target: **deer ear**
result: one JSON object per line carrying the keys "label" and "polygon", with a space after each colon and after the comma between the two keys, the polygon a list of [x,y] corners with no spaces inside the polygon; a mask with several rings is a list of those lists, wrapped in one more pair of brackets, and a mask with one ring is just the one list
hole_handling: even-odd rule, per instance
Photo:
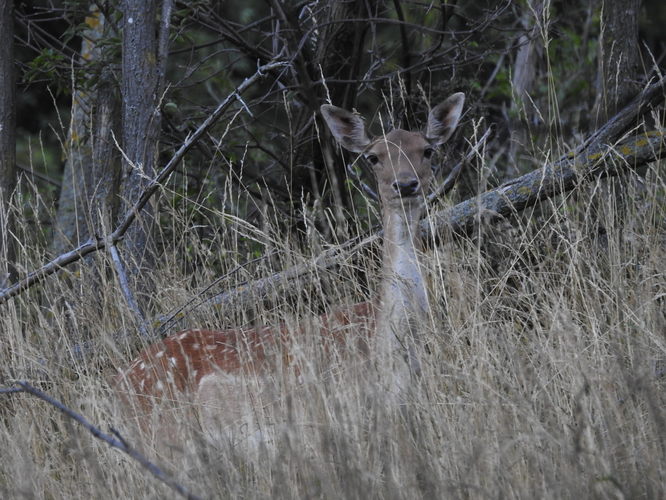
{"label": "deer ear", "polygon": [[335,139],[346,149],[352,152],[359,153],[365,150],[371,142],[365,130],[365,126],[363,121],[359,116],[341,108],[332,105],[324,104],[320,109],[323,117]]}
{"label": "deer ear", "polygon": [[443,102],[432,109],[429,115],[426,136],[429,140],[438,145],[443,143],[451,137],[457,125],[461,115],[465,99],[465,95],[460,92],[452,95]]}

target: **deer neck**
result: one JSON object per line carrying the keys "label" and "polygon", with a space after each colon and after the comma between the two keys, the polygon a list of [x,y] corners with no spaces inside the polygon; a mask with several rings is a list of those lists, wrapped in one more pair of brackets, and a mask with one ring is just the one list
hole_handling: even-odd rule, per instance
{"label": "deer neck", "polygon": [[418,329],[426,319],[429,307],[427,293],[422,273],[417,258],[417,251],[420,247],[420,240],[418,223],[423,210],[420,204],[413,206],[385,207],[383,218],[384,224],[384,241],[382,275],[380,290],[377,330],[378,340],[392,351],[399,350],[404,353],[412,350],[413,343],[418,343]]}

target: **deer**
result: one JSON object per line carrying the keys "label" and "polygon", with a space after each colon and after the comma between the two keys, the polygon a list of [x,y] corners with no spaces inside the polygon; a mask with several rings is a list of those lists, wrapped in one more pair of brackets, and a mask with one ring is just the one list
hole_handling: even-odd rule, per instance
{"label": "deer", "polygon": [[[359,336],[364,354],[378,370],[378,390],[385,391],[389,398],[401,405],[421,375],[422,336],[430,314],[430,306],[423,274],[417,256],[421,244],[418,225],[425,212],[426,198],[433,181],[432,159],[436,149],[451,137],[461,117],[465,96],[459,91],[430,110],[425,131],[392,130],[375,137],[369,135],[361,116],[330,104],[320,106],[321,115],[332,135],[341,147],[365,159],[374,173],[381,207],[383,230],[382,262],[378,298],[318,317],[313,334],[326,352],[331,344],[348,345],[351,336]],[[294,336],[305,335],[307,328],[290,329],[284,324],[243,330],[214,330],[190,329],[173,334],[143,350],[128,368],[119,372],[113,384],[124,393],[124,399],[133,399],[144,412],[148,412],[159,400],[189,397],[194,407],[208,415],[200,419],[204,428],[245,428],[252,432],[263,425],[257,415],[279,395],[272,392],[271,384],[265,384],[280,368],[299,372],[300,366],[290,349]]]}

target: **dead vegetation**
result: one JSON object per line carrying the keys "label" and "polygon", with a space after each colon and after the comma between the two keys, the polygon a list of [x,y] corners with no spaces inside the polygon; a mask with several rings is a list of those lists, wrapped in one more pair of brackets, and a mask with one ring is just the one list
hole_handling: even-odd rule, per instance
{"label": "dead vegetation", "polygon": [[[370,395],[360,389],[366,368],[315,357],[317,363],[331,363],[325,376],[310,376],[302,386],[289,379],[277,380],[282,396],[273,416],[280,428],[272,445],[250,454],[201,434],[186,407],[169,408],[179,425],[169,430],[175,447],[156,455],[150,437],[138,434],[133,422],[123,420],[107,378],[130,354],[111,340],[110,334],[123,328],[130,315],[115,281],[78,280],[76,288],[63,287],[65,272],[5,304],[1,320],[4,383],[26,378],[103,428],[111,426],[193,492],[205,497],[478,498],[503,494],[518,498],[657,498],[663,496],[665,452],[664,379],[666,270],[664,178],[657,162],[650,167],[646,181],[626,193],[620,208],[614,196],[603,199],[603,218],[590,227],[588,196],[598,185],[550,200],[537,211],[512,218],[502,229],[482,228],[469,238],[450,240],[425,256],[434,307],[423,377],[408,417],[382,405],[381,394]],[[137,464],[95,439],[51,407],[22,393],[2,397],[0,486],[5,498],[167,497],[172,494],[149,477]],[[367,294],[343,276],[321,274],[313,290],[287,302],[276,298],[269,309],[219,311],[212,305],[187,320],[195,324],[235,325],[247,322],[272,323],[310,314],[322,307],[321,296],[361,299]],[[175,266],[176,256],[166,256],[156,276],[157,301],[167,310],[198,293],[191,284],[214,281],[204,268],[194,277]],[[99,338],[94,357],[81,360],[73,350],[73,338]],[[204,259],[220,246],[192,238],[187,245]],[[230,269],[236,266],[229,254],[218,252],[217,259]],[[186,232],[187,221],[172,213],[173,223]],[[606,231],[601,239],[597,226],[602,223]]]}

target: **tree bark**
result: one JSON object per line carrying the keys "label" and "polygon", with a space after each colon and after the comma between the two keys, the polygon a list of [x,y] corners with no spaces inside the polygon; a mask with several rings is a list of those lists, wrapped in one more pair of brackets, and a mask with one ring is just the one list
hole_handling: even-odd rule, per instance
{"label": "tree bark", "polygon": [[[638,19],[641,0],[601,0],[601,28],[598,58],[597,97],[592,115],[597,126],[604,123],[628,102],[639,91],[640,49],[638,35]],[[605,232],[604,225],[610,222],[603,216],[609,199],[619,206],[624,205],[625,185],[628,179],[620,177],[601,184],[600,188],[591,195],[591,220],[596,231]],[[624,221],[617,219],[610,224],[622,226]]]}
{"label": "tree bark", "polygon": [[640,7],[640,0],[602,0],[601,23],[601,32],[598,61],[599,65],[597,86],[598,90],[594,113],[598,124],[603,124],[629,101],[639,91],[640,50],[638,36],[638,19]]}
{"label": "tree bark", "polygon": [[0,288],[8,278],[12,278],[14,274],[14,261],[13,226],[11,206],[11,200],[16,184],[16,126],[15,93],[14,44],[14,27],[13,4],[12,0],[2,0],[0,4]]}
{"label": "tree bark", "polygon": [[[158,4],[162,6],[162,14],[170,13],[172,1],[142,0],[123,0],[122,73],[122,96],[123,100],[122,121],[123,174],[122,193],[125,210],[134,205],[155,175],[155,166],[161,121],[159,102],[162,96],[162,84],[166,61],[165,52],[160,52],[160,41],[168,40],[168,14],[166,26],[157,22]],[[141,278],[142,270],[153,267],[152,251],[155,211],[153,204],[146,204],[137,216],[137,223],[128,229],[124,242],[124,256],[138,293],[148,292],[146,280]]]}

